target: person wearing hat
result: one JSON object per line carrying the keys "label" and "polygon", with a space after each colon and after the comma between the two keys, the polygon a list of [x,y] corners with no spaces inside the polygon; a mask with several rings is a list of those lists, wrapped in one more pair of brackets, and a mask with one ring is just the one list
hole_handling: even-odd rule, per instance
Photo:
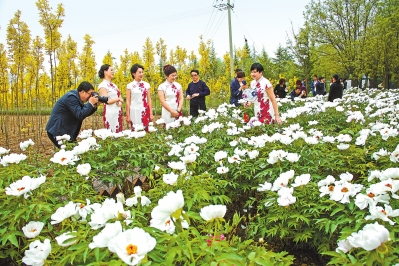
{"label": "person wearing hat", "polygon": [[338,74],[334,74],[332,78],[333,80],[333,82],[331,86],[330,85],[330,90],[328,96],[328,101],[333,102],[335,99],[342,98],[343,94],[343,88],[340,82]]}

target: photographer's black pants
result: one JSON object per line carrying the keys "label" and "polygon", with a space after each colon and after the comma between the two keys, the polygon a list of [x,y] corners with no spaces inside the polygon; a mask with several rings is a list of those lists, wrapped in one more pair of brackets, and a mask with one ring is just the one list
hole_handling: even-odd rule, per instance
{"label": "photographer's black pants", "polygon": [[54,136],[50,133],[47,131],[47,134],[49,138],[56,147],[61,148],[61,147],[58,143],[58,142]]}

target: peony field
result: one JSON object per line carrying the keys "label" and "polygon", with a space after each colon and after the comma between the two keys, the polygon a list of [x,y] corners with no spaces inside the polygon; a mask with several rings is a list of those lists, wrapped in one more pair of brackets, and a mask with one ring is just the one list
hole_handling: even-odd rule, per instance
{"label": "peony field", "polygon": [[[0,148],[0,259],[4,265],[161,265],[399,265],[399,121],[399,89],[346,89],[343,98],[329,103],[324,95],[296,100],[278,99],[279,112],[284,124],[261,124],[253,115],[253,108],[236,107],[225,103],[201,113],[198,117],[184,116],[165,126],[161,118],[154,121],[147,132],[137,126],[133,132],[128,129],[118,134],[102,129],[81,131],[77,142],[69,142],[69,135],[56,138],[63,146],[48,157],[34,152],[32,139],[21,142],[19,149]],[[94,188],[95,183],[120,189],[116,195],[106,196]],[[244,123],[244,115],[251,119]]]}

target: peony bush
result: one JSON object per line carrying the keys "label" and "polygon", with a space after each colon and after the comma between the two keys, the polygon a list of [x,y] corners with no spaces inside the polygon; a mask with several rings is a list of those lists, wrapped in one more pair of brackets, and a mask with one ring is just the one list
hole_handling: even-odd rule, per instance
{"label": "peony bush", "polygon": [[[253,115],[252,111],[223,104],[200,114],[198,118],[184,117],[163,127],[161,121],[154,122],[149,133],[138,127],[134,133],[129,130],[116,134],[104,129],[82,131],[76,144],[68,142],[68,136],[58,137],[63,147],[50,158],[44,158],[39,154],[30,153],[30,147],[35,144],[30,140],[21,143],[21,153],[0,147],[0,205],[0,258],[16,264],[39,265],[150,265],[290,265],[296,260],[294,256],[277,248],[295,247],[317,251],[324,261],[332,265],[394,265],[399,263],[398,235],[399,197],[399,90],[374,90],[360,91],[355,88],[345,92],[343,99],[330,103],[323,96],[293,101],[284,98],[278,102],[283,125],[263,125],[253,117],[244,122],[244,116]],[[92,185],[99,182],[122,187],[124,192],[113,198],[101,197]],[[149,188],[125,185],[138,176],[147,176]]]}

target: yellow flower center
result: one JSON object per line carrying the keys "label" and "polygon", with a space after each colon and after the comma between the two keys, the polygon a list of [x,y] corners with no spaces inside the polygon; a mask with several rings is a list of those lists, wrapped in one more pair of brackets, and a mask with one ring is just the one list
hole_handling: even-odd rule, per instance
{"label": "yellow flower center", "polygon": [[35,229],[33,229],[29,232],[33,232],[31,233],[38,231]]}
{"label": "yellow flower center", "polygon": [[135,245],[129,244],[126,248],[126,250],[128,254],[128,255],[137,254],[137,249],[139,248]]}
{"label": "yellow flower center", "polygon": [[329,191],[334,191],[334,188],[336,188],[332,185],[331,184],[328,188]]}
{"label": "yellow flower center", "polygon": [[371,192],[366,195],[371,198],[375,197],[375,194]]}
{"label": "yellow flower center", "polygon": [[383,209],[380,211],[385,215],[387,215],[386,211]]}
{"label": "yellow flower center", "polygon": [[82,208],[86,207],[85,206],[85,204],[81,203],[79,207]]}
{"label": "yellow flower center", "polygon": [[168,225],[166,226],[170,226],[170,222],[171,222],[169,218],[166,222],[165,220],[165,226]]}
{"label": "yellow flower center", "polygon": [[22,187],[17,189],[19,191],[21,191],[25,189],[25,187]]}
{"label": "yellow flower center", "polygon": [[341,189],[341,192],[345,192],[344,193],[349,191],[348,188],[345,187]]}
{"label": "yellow flower center", "polygon": [[390,188],[392,188],[392,184],[391,184],[387,183],[389,184],[384,185]]}
{"label": "yellow flower center", "polygon": [[62,159],[61,157],[61,162],[63,162],[68,159],[64,157]]}

